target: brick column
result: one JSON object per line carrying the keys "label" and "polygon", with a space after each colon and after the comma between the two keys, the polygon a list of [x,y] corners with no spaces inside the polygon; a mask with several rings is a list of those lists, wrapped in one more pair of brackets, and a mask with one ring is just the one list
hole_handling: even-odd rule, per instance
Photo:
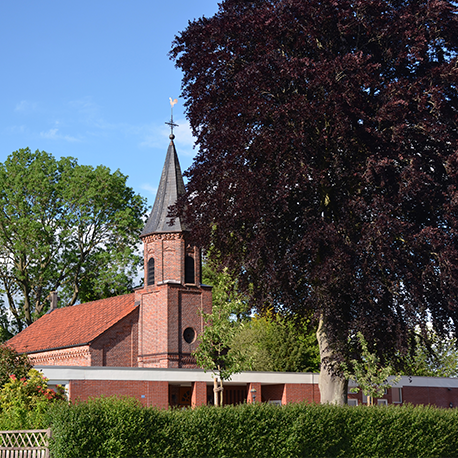
{"label": "brick column", "polygon": [[192,387],[191,406],[194,407],[207,404],[207,387],[206,382],[193,382]]}
{"label": "brick column", "polygon": [[[248,388],[247,403],[253,403],[253,400],[255,403],[259,403],[262,401],[262,397],[261,384],[259,383],[248,383]],[[254,393],[252,392],[253,389],[257,391]],[[255,400],[254,401],[253,396],[255,396]]]}

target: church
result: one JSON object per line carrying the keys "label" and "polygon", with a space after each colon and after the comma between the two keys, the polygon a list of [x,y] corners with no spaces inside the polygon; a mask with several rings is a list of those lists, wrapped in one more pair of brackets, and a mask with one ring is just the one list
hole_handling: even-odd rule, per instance
{"label": "church", "polygon": [[140,236],[144,250],[144,286],[129,294],[58,309],[55,292],[49,312],[11,339],[7,344],[20,353],[27,353],[34,365],[97,366],[173,368],[197,368],[191,353],[196,349],[198,334],[202,332],[204,325],[201,312],[210,313],[212,304],[211,287],[201,285],[201,250],[188,244],[186,231],[178,217],[172,221],[167,215],[169,206],[173,205],[184,190],[183,179],[172,132],[153,209]]}
{"label": "church", "polygon": [[[198,335],[205,329],[201,312],[210,313],[212,308],[212,288],[201,283],[201,250],[187,242],[189,235],[179,218],[168,218],[168,209],[185,189],[172,131],[158,190],[152,211],[140,236],[144,249],[144,286],[129,294],[62,308],[57,308],[57,293],[52,293],[51,308],[46,314],[6,343],[18,352],[28,354],[32,362],[50,381],[50,386],[61,384],[65,386],[70,400],[83,400],[99,396],[132,396],[144,405],[165,408],[172,406],[195,406],[213,403],[213,375],[198,368],[192,354],[198,344]],[[319,375],[311,373],[246,372],[233,375],[230,381],[225,382],[224,403],[267,402],[283,405],[292,402],[320,402]],[[399,383],[378,400],[378,404],[431,404],[447,408],[458,406],[458,379],[423,377],[402,377]],[[352,405],[365,402],[364,396],[357,394],[348,394]]]}

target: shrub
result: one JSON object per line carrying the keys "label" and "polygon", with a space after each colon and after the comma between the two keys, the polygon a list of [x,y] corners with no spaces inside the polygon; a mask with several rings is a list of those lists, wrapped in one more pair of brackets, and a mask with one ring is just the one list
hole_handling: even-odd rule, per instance
{"label": "shrub", "polygon": [[169,447],[168,440],[175,440],[169,433],[170,412],[161,411],[151,408],[143,408],[139,402],[132,398],[103,397],[68,405],[63,404],[53,406],[50,410],[50,418],[53,435],[51,446],[54,456],[63,457],[132,457],[173,456],[173,453],[168,453]]}
{"label": "shrub", "polygon": [[10,375],[9,381],[5,383],[0,392],[0,409],[1,413],[0,426],[3,429],[35,429],[46,428],[49,423],[47,416],[48,406],[55,401],[62,401],[66,399],[64,387],[58,386],[56,392],[47,386],[48,380],[38,371],[34,369],[30,369],[26,376],[19,378],[14,374]]}
{"label": "shrub", "polygon": [[3,344],[0,347],[0,390],[9,379],[12,374],[19,378],[26,377],[28,372],[32,367],[30,360],[26,354],[19,354],[13,349]]}
{"label": "shrub", "polygon": [[154,408],[143,408],[137,401],[130,399],[102,398],[67,406],[63,404],[53,406],[50,411],[53,433],[52,450],[55,456],[65,458],[85,456],[104,457],[240,457],[268,457],[277,456],[300,457],[309,456],[332,457],[413,457],[440,457],[455,456],[458,449],[458,435],[455,428],[458,423],[458,410],[423,407],[343,407],[324,405],[293,404],[281,407],[267,404],[231,406],[220,408],[205,406],[195,409],[158,410]]}

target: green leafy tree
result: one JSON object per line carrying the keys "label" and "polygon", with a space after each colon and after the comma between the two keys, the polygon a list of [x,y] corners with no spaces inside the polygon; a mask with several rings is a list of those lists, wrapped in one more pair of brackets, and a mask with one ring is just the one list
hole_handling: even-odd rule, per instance
{"label": "green leafy tree", "polygon": [[440,338],[434,331],[430,330],[426,332],[426,338],[419,334],[416,337],[416,344],[411,355],[406,358],[407,363],[401,374],[405,375],[439,377],[458,377],[458,348],[456,338]]}
{"label": "green leafy tree", "polygon": [[175,40],[171,54],[183,74],[183,95],[199,151],[187,174],[187,189],[176,209],[198,246],[214,246],[221,255],[221,262],[239,279],[238,287],[250,296],[252,306],[312,314],[318,322],[318,339],[321,356],[320,392],[323,402],[344,403],[347,385],[339,366],[362,349],[349,337],[360,330],[383,364],[391,364],[399,370],[412,346],[417,326],[424,330],[430,320],[439,336],[456,336],[458,328],[458,20],[456,2],[424,0],[222,0],[215,16],[193,20]]}
{"label": "green leafy tree", "polygon": [[368,344],[361,332],[357,332],[357,336],[361,350],[361,354],[359,359],[351,359],[349,365],[343,362],[344,374],[348,380],[353,380],[359,385],[350,391],[357,392],[360,390],[367,396],[367,402],[369,406],[373,405],[375,399],[383,396],[386,390],[390,388],[400,380],[400,375],[391,378],[395,370],[389,365],[384,367],[381,363],[375,352],[371,352],[368,347]]}
{"label": "green leafy tree", "polygon": [[0,166],[0,269],[0,286],[5,294],[13,320],[12,327],[17,331],[30,324],[47,310],[49,292],[58,290],[61,305],[72,305],[79,301],[98,299],[132,291],[132,279],[142,262],[137,249],[138,235],[143,223],[142,218],[146,211],[144,199],[137,195],[126,184],[127,177],[116,170],[113,174],[106,166],[95,167],[79,165],[75,159],[67,157],[57,160],[49,153],[22,149],[11,154]]}
{"label": "green leafy tree", "polygon": [[0,344],[6,341],[12,337],[13,337],[13,334],[10,330],[10,321],[8,317],[8,311],[6,307],[5,309],[5,305],[4,300],[2,296],[0,296]]}
{"label": "green leafy tree", "polygon": [[25,377],[32,366],[31,362],[26,354],[19,354],[13,349],[5,345],[0,345],[0,389],[10,380],[10,376],[13,375],[18,378]]}
{"label": "green leafy tree", "polygon": [[238,351],[243,356],[244,362],[243,366],[244,370],[262,371],[307,372],[319,371],[320,359],[318,345],[314,328],[310,329],[310,320],[294,318],[285,318],[278,314],[266,316],[255,315],[250,321],[245,321],[234,337],[231,348]]}
{"label": "green leafy tree", "polygon": [[247,311],[248,305],[237,289],[237,282],[231,278],[226,268],[219,272],[207,263],[203,271],[203,282],[213,285],[213,302],[211,314],[202,313],[206,325],[203,332],[198,337],[199,345],[193,355],[196,359],[197,364],[205,370],[213,372],[214,382],[214,402],[217,406],[223,404],[223,382],[229,380],[232,375],[243,370],[243,355],[241,351],[232,348],[232,342],[239,331]]}

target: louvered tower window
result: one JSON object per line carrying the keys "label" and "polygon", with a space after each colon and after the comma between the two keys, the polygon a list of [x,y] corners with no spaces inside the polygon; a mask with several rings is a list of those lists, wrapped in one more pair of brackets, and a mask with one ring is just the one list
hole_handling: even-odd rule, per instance
{"label": "louvered tower window", "polygon": [[154,258],[150,258],[148,262],[147,282],[147,285],[153,285],[155,280],[155,276],[154,267],[155,267],[154,262]]}
{"label": "louvered tower window", "polygon": [[189,283],[194,284],[195,282],[195,271],[194,260],[192,256],[187,255],[185,258],[185,283]]}

